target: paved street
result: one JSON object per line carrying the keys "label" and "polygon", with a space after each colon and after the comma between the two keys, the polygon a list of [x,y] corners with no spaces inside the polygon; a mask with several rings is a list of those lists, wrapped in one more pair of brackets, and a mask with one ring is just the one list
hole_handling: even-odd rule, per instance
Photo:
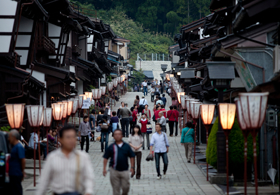
{"label": "paved street", "polygon": [[[200,195],[200,194],[215,195],[220,194],[219,188],[215,185],[213,185],[206,181],[205,177],[197,166],[192,163],[187,163],[184,152],[184,148],[180,144],[180,136],[176,137],[168,137],[170,144],[170,150],[168,154],[169,164],[166,178],[159,180],[156,179],[156,175],[155,162],[147,162],[145,159],[149,152],[147,149],[143,151],[142,162],[142,175],[140,180],[136,180],[135,177],[131,180],[131,189],[129,194],[163,194]],[[112,190],[109,179],[109,174],[105,177],[102,176],[103,162],[102,154],[100,148],[100,142],[90,142],[90,149],[89,153],[91,157],[95,175],[95,195],[101,195],[112,194]],[[131,92],[124,95],[116,105],[113,110],[117,110],[121,101],[127,102],[130,108],[132,105],[136,95],[142,96],[142,94],[140,93]],[[34,193],[34,189],[31,185],[25,189],[24,195],[31,195]],[[150,102],[150,95],[146,98],[149,102],[150,107],[154,104]],[[168,96],[168,106],[171,101]],[[112,142],[112,138],[110,135],[110,143]],[[128,140],[124,137],[124,141]],[[161,160],[161,168],[163,164]]]}

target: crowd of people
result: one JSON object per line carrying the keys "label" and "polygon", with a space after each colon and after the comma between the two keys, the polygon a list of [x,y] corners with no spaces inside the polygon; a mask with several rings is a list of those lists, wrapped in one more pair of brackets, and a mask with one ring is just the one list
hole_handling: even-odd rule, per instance
{"label": "crowd of people", "polygon": [[[17,148],[24,145],[18,143],[25,143],[25,148],[32,147],[36,149],[39,143],[46,159],[40,182],[39,190],[37,194],[44,195],[48,187],[56,194],[63,194],[70,192],[74,195],[78,195],[81,191],[88,195],[93,193],[93,174],[92,165],[88,156],[90,141],[100,141],[104,159],[103,166],[103,175],[106,176],[107,172],[106,166],[109,160],[110,174],[110,180],[113,190],[113,194],[120,194],[122,189],[122,194],[128,194],[130,185],[128,180],[136,174],[136,179],[141,179],[141,173],[142,151],[147,148],[150,157],[154,158],[157,172],[157,180],[166,176],[168,165],[169,137],[177,136],[179,135],[178,128],[179,113],[177,109],[178,103],[176,99],[172,99],[170,108],[166,110],[166,106],[168,101],[163,93],[152,92],[151,96],[156,96],[153,100],[153,105],[150,105],[145,97],[147,93],[147,86],[143,85],[146,81],[141,84],[144,88],[142,97],[136,96],[132,106],[129,108],[127,102],[122,102],[119,108],[115,111],[111,111],[107,103],[97,114],[95,110],[92,110],[89,116],[84,115],[83,120],[80,124],[77,133],[75,127],[67,125],[59,129],[52,129],[48,131],[47,138],[40,140],[36,132],[32,133],[28,145],[23,138],[17,143],[18,131],[11,131],[11,144],[15,146],[13,150],[18,151],[17,158],[13,158],[14,154],[12,152],[12,160],[17,161],[20,166],[24,164],[18,162],[25,158],[23,151]],[[194,134],[193,125],[191,122],[187,122],[181,133],[181,143],[185,148],[186,159],[190,163]],[[160,169],[160,157],[163,161],[164,167],[162,176]],[[77,134],[80,145],[81,150],[76,150],[76,146]],[[19,177],[23,177],[24,168],[19,167],[20,172]],[[112,133],[113,144],[109,144],[109,135]],[[61,183],[62,178],[69,178],[67,182]],[[20,181],[19,178],[12,180],[19,185]],[[154,123],[155,132],[152,134],[152,123]],[[128,138],[128,143],[122,141],[124,137]],[[99,137],[95,132],[100,132]],[[128,160],[130,158],[130,170]],[[169,136],[167,134],[169,129]]]}

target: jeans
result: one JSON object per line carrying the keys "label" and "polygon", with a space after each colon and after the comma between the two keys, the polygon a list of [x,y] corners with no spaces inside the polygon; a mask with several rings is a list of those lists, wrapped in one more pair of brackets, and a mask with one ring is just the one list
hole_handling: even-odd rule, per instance
{"label": "jeans", "polygon": [[174,122],[176,121],[169,121],[169,124],[170,134],[168,135],[172,136],[174,131]]}
{"label": "jeans", "polygon": [[40,143],[40,148],[44,155],[44,160],[46,158],[47,154],[47,144],[45,143]]}
{"label": "jeans", "polygon": [[151,94],[151,102],[155,101],[154,100],[154,94]]}
{"label": "jeans", "polygon": [[143,137],[143,150],[145,146],[145,136],[146,138],[147,144],[147,148],[151,147],[150,146],[149,134],[147,133],[142,133]]}
{"label": "jeans", "polygon": [[85,150],[88,154],[89,148],[89,136],[81,136],[81,150],[83,150],[84,144],[86,141],[86,150]]}
{"label": "jeans", "polygon": [[129,133],[128,128],[129,130],[130,118],[123,118],[122,121],[122,129],[123,137],[127,136],[128,138]]}
{"label": "jeans", "polygon": [[108,147],[109,136],[109,132],[101,132],[101,149],[103,152],[104,148],[104,144],[103,144],[105,140],[105,151]]}
{"label": "jeans", "polygon": [[165,153],[155,153],[155,160],[156,168],[158,176],[161,176],[160,171],[160,157],[162,157],[164,165],[164,168],[163,173],[165,174],[167,170],[168,164],[168,159],[166,151]]}
{"label": "jeans", "polygon": [[13,176],[11,175],[9,176],[10,180],[10,189],[9,194],[12,195],[22,195],[23,193],[22,184],[21,186],[22,176]]}
{"label": "jeans", "polygon": [[144,95],[144,96],[147,95],[147,86],[145,86],[143,87]]}

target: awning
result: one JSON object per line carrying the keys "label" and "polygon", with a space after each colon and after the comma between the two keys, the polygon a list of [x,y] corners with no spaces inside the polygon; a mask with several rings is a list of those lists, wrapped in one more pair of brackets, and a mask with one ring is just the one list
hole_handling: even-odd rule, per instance
{"label": "awning", "polygon": [[146,78],[150,79],[154,79],[153,71],[145,70],[144,69],[143,73],[146,77]]}

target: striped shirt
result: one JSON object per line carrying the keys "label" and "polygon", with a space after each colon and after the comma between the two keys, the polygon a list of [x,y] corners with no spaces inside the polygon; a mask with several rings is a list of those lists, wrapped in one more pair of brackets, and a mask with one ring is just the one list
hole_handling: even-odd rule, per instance
{"label": "striped shirt", "polygon": [[[48,155],[46,162],[45,162],[40,181],[38,190],[36,195],[45,195],[48,188],[53,192],[57,194],[60,194],[68,192],[78,192],[82,194],[93,194],[94,182],[94,178],[93,167],[90,161],[89,155],[82,151],[75,150],[70,153],[68,158],[62,153],[61,149],[57,149]],[[78,189],[75,189],[76,185],[77,166],[77,160],[79,158],[79,170],[80,174],[78,176],[79,186],[78,184]],[[77,158],[77,155],[80,156]]]}

